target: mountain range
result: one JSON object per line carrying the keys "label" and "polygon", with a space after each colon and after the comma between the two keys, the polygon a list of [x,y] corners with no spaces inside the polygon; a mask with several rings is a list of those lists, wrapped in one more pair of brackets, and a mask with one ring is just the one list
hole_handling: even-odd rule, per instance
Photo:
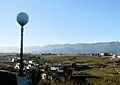
{"label": "mountain range", "polygon": [[[47,45],[42,47],[40,46],[36,46],[24,47],[24,52],[27,53],[31,53],[35,52],[38,53],[42,52],[46,53],[50,52],[51,53],[98,53],[103,52],[116,53],[120,53],[120,43],[119,41],[115,41],[113,42],[106,42],[90,43],[85,43],[69,44],[61,44],[51,45]],[[19,52],[19,48],[15,47],[0,47],[0,51],[1,53],[5,52],[3,53]]]}

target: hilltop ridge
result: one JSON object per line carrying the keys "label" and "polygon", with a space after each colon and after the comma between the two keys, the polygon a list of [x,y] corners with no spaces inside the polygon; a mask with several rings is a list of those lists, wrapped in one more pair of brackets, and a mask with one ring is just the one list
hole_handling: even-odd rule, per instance
{"label": "hilltop ridge", "polygon": [[[44,52],[59,53],[94,53],[105,52],[116,53],[120,53],[120,42],[118,41],[115,41],[111,42],[106,42],[90,43],[80,43],[72,44],[66,43],[68,44],[63,44],[47,45],[42,47],[40,46],[34,46],[24,47],[24,52],[30,53],[33,52],[38,52],[36,53]],[[0,47],[0,52],[6,52],[4,53],[9,52],[19,52],[19,48],[15,47]]]}

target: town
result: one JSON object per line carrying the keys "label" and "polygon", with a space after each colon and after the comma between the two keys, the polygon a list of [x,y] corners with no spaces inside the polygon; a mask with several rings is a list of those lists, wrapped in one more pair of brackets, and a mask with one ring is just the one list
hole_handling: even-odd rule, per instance
{"label": "town", "polygon": [[[34,85],[38,83],[40,79],[44,79],[58,81],[59,79],[59,83],[61,80],[62,82],[68,80],[70,81],[72,78],[72,81],[76,82],[76,84],[84,83],[84,85],[86,85],[86,83],[91,85],[92,84],[98,83],[100,81],[105,77],[115,77],[119,75],[120,73],[120,67],[119,69],[120,63],[120,59],[119,55],[108,53],[89,54],[59,54],[45,53],[35,54],[29,53],[27,53],[23,55],[24,61],[24,71],[25,71],[29,74],[29,78],[31,85]],[[20,63],[19,62],[20,59],[19,54],[16,53],[10,54],[1,53],[0,56],[0,69],[3,70],[8,70],[12,72],[18,72]],[[31,77],[30,75],[30,70],[34,70],[33,69],[36,71]],[[35,75],[39,69],[40,73],[41,73],[41,78],[40,75],[39,73],[39,77],[35,76]],[[57,77],[55,76],[53,75],[57,75]]]}

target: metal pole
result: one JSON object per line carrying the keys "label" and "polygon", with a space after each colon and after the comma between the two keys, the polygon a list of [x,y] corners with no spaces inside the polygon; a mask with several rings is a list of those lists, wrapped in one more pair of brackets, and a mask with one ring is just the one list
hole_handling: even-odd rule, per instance
{"label": "metal pole", "polygon": [[23,59],[23,29],[24,31],[23,26],[21,26],[21,42],[20,55],[20,75],[23,75],[23,70],[24,66]]}

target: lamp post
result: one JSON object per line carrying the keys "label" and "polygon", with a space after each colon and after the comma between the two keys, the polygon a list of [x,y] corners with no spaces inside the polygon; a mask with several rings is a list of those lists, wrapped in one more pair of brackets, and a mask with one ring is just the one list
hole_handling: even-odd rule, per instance
{"label": "lamp post", "polygon": [[17,17],[17,21],[21,27],[21,40],[20,53],[20,67],[19,65],[20,69],[19,71],[20,73],[18,74],[23,75],[23,70],[24,66],[23,59],[23,30],[24,30],[23,26],[27,24],[29,19],[29,17],[26,13],[22,12],[18,14]]}

